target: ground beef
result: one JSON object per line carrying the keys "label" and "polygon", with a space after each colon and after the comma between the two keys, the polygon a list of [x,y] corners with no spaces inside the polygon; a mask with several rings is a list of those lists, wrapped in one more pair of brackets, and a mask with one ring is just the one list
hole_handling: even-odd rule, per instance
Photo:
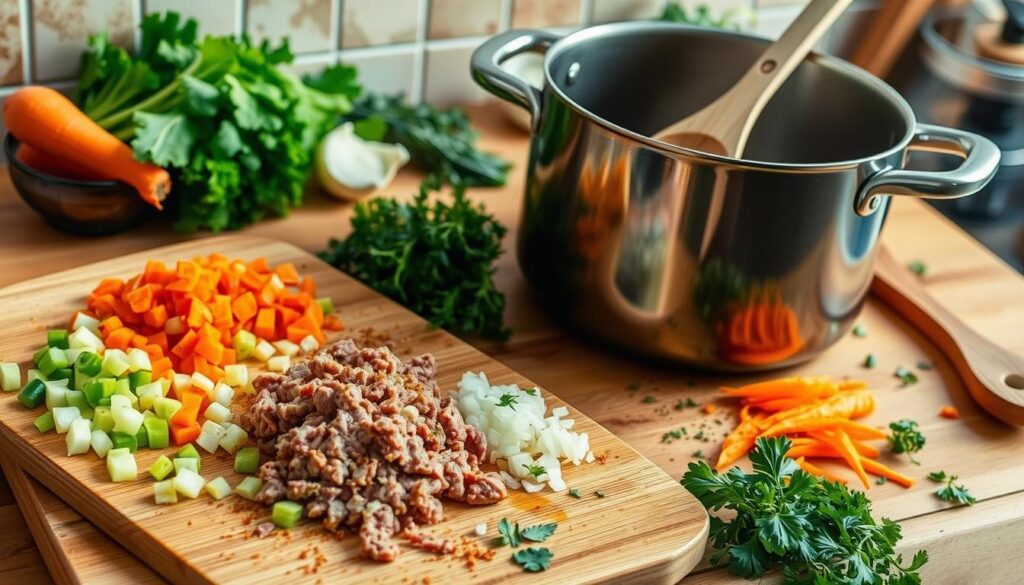
{"label": "ground beef", "polygon": [[392,561],[399,552],[394,537],[404,533],[411,544],[443,552],[453,545],[416,532],[419,525],[439,523],[443,515],[441,496],[473,505],[490,504],[507,497],[506,487],[497,475],[478,469],[486,451],[485,435],[467,425],[449,397],[442,398],[437,383],[435,358],[426,354],[403,363],[386,347],[360,348],[348,338],[327,347],[282,374],[263,374],[252,381],[258,395],[241,419],[242,426],[253,436],[268,459],[258,473],[264,484],[256,499],[266,505],[285,498],[305,503],[308,518],[320,519],[329,531],[348,529],[360,535],[362,554],[377,561]]}

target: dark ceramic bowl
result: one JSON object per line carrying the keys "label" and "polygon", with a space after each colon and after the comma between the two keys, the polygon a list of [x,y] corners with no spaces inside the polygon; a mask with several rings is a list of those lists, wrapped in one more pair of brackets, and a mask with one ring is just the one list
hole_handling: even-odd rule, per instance
{"label": "dark ceramic bowl", "polygon": [[152,209],[137,194],[135,190],[126,184],[114,181],[88,181],[60,178],[40,172],[21,163],[16,156],[20,142],[9,132],[4,139],[4,147],[11,180],[22,199],[45,219],[54,228],[74,234],[92,236],[113,234],[127,229],[149,215]]}

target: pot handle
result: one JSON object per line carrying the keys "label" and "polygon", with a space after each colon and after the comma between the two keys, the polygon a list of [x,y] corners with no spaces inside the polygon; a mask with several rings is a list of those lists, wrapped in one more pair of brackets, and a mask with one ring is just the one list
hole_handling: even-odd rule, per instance
{"label": "pot handle", "polygon": [[550,32],[539,30],[521,29],[507,31],[488,39],[473,52],[471,59],[471,71],[474,79],[482,88],[500,98],[523,107],[530,113],[532,127],[536,130],[541,107],[542,92],[524,80],[502,69],[500,65],[509,58],[525,52],[544,53],[560,36]]}
{"label": "pot handle", "polygon": [[1000,149],[991,141],[979,135],[956,129],[926,124],[918,124],[908,149],[951,154],[964,157],[963,163],[957,169],[941,172],[928,172],[898,169],[883,170],[868,178],[861,187],[855,200],[855,211],[862,216],[869,216],[881,207],[881,196],[909,196],[938,199],[949,199],[962,197],[973,194],[985,187],[998,170],[1001,154]]}

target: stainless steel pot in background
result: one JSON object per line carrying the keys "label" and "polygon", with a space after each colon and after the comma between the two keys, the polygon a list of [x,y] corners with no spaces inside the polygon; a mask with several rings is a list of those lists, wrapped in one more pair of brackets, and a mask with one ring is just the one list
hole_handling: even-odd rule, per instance
{"label": "stainless steel pot in background", "polygon": [[[998,166],[999,150],[989,141],[967,132],[916,124],[908,104],[884,83],[837,59],[815,56],[801,65],[764,111],[749,140],[745,161],[708,155],[656,142],[647,135],[705,106],[732,85],[763,51],[768,41],[744,35],[658,23],[618,23],[581,30],[562,38],[543,31],[510,31],[485,42],[472,57],[473,76],[485,89],[530,111],[534,129],[518,245],[519,265],[550,312],[589,334],[633,351],[714,369],[757,370],[797,363],[813,357],[839,339],[857,315],[871,281],[874,254],[890,196],[961,197],[984,187]],[[545,88],[538,90],[498,67],[506,58],[527,51],[545,53]],[[965,159],[952,171],[921,173],[901,168],[907,151],[918,148],[951,152]]]}

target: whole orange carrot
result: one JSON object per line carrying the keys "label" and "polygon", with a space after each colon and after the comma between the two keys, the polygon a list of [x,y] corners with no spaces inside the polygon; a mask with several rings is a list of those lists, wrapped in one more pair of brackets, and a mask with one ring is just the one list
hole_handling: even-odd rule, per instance
{"label": "whole orange carrot", "polygon": [[131,185],[146,202],[160,209],[171,188],[170,175],[162,168],[135,160],[131,148],[98,125],[77,108],[69,99],[53,89],[39,86],[28,86],[18,90],[4,100],[3,115],[6,126],[20,141],[46,153],[63,158],[85,168]]}

